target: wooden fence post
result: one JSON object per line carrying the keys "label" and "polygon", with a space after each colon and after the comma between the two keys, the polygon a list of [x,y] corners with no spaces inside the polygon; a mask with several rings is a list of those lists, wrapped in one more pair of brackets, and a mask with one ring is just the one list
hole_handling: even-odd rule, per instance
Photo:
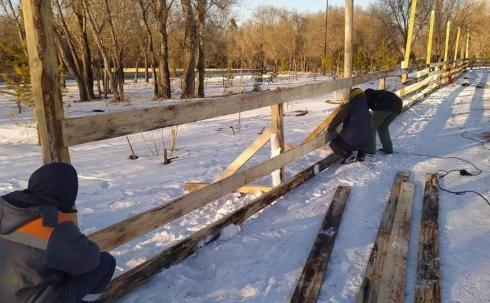
{"label": "wooden fence post", "polygon": [[377,89],[381,90],[384,90],[386,87],[386,77],[382,77],[381,79],[380,77],[379,84],[379,88]]}
{"label": "wooden fence post", "polygon": [[431,16],[429,29],[429,33],[426,59],[426,64],[430,64],[431,62],[432,43],[433,39],[433,33],[435,16],[435,12],[433,9],[431,12]]}
{"label": "wooden fence post", "polygon": [[54,40],[54,32],[52,18],[51,1],[47,0],[21,0],[24,17],[32,87],[35,105],[35,115],[37,122],[44,163],[61,162],[70,163],[70,158],[68,148],[62,145],[61,122],[64,118],[61,89],[60,85],[57,55]]}
{"label": "wooden fence post", "polygon": [[456,61],[458,57],[457,58],[459,45],[460,35],[460,27],[458,27],[457,32],[456,44],[455,48],[454,61]]}
{"label": "wooden fence post", "polygon": [[[284,151],[284,108],[282,103],[280,104],[272,105],[271,108],[271,158],[280,154]],[[272,183],[274,187],[279,185],[285,182],[285,171],[284,166],[278,170],[272,172]]]}
{"label": "wooden fence post", "polygon": [[[403,63],[401,67],[404,72],[402,75],[402,79],[401,80],[403,86],[406,81],[407,81],[410,56],[411,46],[412,40],[413,30],[415,19],[416,8],[417,4],[417,0],[413,0],[412,2],[410,14],[409,25],[407,36],[407,40],[406,45],[404,59]],[[400,91],[400,97],[404,98],[403,97],[405,94],[405,89],[404,85]]]}

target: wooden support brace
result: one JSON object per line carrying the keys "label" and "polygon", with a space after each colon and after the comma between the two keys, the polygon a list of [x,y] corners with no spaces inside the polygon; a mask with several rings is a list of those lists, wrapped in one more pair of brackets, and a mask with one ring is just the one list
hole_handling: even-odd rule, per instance
{"label": "wooden support brace", "polygon": [[250,203],[212,224],[204,228],[177,244],[167,249],[151,259],[143,263],[114,279],[100,296],[97,302],[114,302],[145,283],[154,275],[158,273],[162,270],[178,263],[194,253],[202,244],[208,244],[211,240],[206,239],[216,239],[222,230],[231,224],[240,225],[249,218],[275,201],[286,193],[302,184],[315,176],[318,172],[323,170],[342,158],[337,155],[329,155],[329,156],[313,165],[296,175],[286,182],[274,188],[267,193],[255,199]]}
{"label": "wooden support brace", "polygon": [[[274,187],[262,185],[246,185],[236,190],[235,192],[243,193],[252,195],[255,194],[260,191],[260,192],[264,192],[264,193],[269,191]],[[185,190],[190,192],[198,190],[204,187],[209,185],[211,183],[191,182],[186,182],[185,185]]]}
{"label": "wooden support brace", "polygon": [[439,243],[439,183],[437,174],[426,174],[421,224],[419,239],[418,262],[416,278],[416,287],[415,302],[420,303],[441,303],[440,276]]}
{"label": "wooden support brace", "polygon": [[219,175],[212,181],[215,182],[223,179],[233,174],[237,171],[265,145],[270,140],[271,134],[271,130],[272,129],[268,128],[264,131],[262,131],[261,135],[243,152]]}
{"label": "wooden support brace", "polygon": [[378,298],[379,289],[384,265],[393,225],[399,195],[402,183],[408,180],[410,172],[408,171],[398,171],[395,178],[391,191],[375,241],[365,273],[365,275],[356,300],[357,303],[376,303]]}
{"label": "wooden support brace", "polygon": [[316,137],[325,129],[327,128],[333,119],[340,109],[340,106],[338,106],[329,116],[316,127],[314,131],[309,134],[302,142],[303,143],[307,142]]}
{"label": "wooden support brace", "polygon": [[333,199],[327,212],[315,241],[313,245],[291,300],[290,303],[316,303],[329,260],[331,256],[347,201],[351,188],[348,186],[339,186],[336,191]]}

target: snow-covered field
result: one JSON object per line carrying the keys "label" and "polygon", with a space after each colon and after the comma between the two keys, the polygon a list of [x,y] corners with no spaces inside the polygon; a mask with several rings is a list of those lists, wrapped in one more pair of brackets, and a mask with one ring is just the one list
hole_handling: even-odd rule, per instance
{"label": "snow-covered field", "polygon": [[[452,191],[474,191],[490,199],[489,174],[490,156],[487,144],[483,144],[482,134],[489,132],[490,90],[474,86],[488,81],[489,69],[474,69],[465,73],[452,85],[439,89],[400,115],[390,127],[395,149],[394,155],[379,155],[362,163],[343,165],[336,163],[240,226],[227,228],[221,237],[186,260],[158,274],[147,284],[119,301],[126,302],[289,302],[321,223],[338,185],[348,185],[352,188],[318,302],[354,302],[359,288],[396,172],[400,170],[409,170],[416,189],[413,211],[406,280],[405,302],[413,302],[423,187],[426,173],[453,171],[440,180],[441,186]],[[129,160],[130,150],[125,137],[84,144],[70,148],[71,161],[79,173],[80,187],[77,202],[80,230],[88,234],[183,195],[185,181],[210,182],[221,172],[256,138],[261,129],[270,124],[270,108],[266,108],[173,127],[177,140],[172,163],[162,166],[162,147],[170,148],[170,128],[128,136],[139,159]],[[441,286],[443,302],[490,302],[490,251],[487,246],[490,241],[490,205],[480,195],[471,192],[461,195],[440,191]],[[17,115],[15,103],[0,95],[0,194],[25,188],[30,174],[42,164],[40,147],[36,145],[37,138],[31,109]],[[258,194],[251,196],[231,194],[112,251],[118,262],[116,275],[123,273],[255,198]],[[333,99],[332,93],[289,103],[285,107],[285,143],[299,144],[337,105],[324,102]],[[105,101],[77,102],[78,94],[72,83],[64,94],[65,116],[70,117],[98,114],[95,110],[110,112],[166,104],[152,101],[152,85],[141,83],[127,83],[125,89],[128,104],[112,104]],[[327,155],[328,151],[319,150],[286,167],[286,174],[289,178]],[[323,77],[300,76],[281,79],[264,87],[299,85],[315,81],[326,81]],[[207,97],[223,93],[222,78],[210,78],[206,90]],[[244,168],[250,167],[270,157],[270,148],[267,144]],[[271,185],[270,175],[255,183]],[[459,169],[465,169],[475,176],[459,176]],[[360,88],[377,87],[378,82],[366,83]],[[306,110],[308,115],[296,116],[295,110]],[[247,92],[251,90],[252,81],[244,81]],[[470,86],[462,86],[464,76],[470,82]],[[234,87],[238,86],[239,78],[234,78]]]}

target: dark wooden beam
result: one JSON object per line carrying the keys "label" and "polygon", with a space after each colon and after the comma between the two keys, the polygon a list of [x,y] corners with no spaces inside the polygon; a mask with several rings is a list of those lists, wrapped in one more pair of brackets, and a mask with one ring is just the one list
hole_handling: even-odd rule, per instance
{"label": "dark wooden beam", "polygon": [[290,302],[293,303],[316,303],[318,296],[328,264],[330,258],[334,247],[335,241],[350,192],[350,186],[339,186],[336,191],[333,199],[328,210],[312,248]]}
{"label": "dark wooden beam", "polygon": [[424,193],[422,215],[419,239],[418,261],[416,279],[416,287],[415,302],[420,303],[441,303],[440,276],[439,241],[439,183],[437,174],[426,174]]}
{"label": "dark wooden beam", "polygon": [[156,256],[121,275],[113,280],[99,298],[99,302],[113,302],[147,282],[152,276],[158,273],[162,270],[178,263],[194,253],[198,248],[202,246],[201,243],[206,244],[217,238],[223,229],[232,224],[239,225],[249,218],[275,201],[286,193],[302,184],[315,176],[317,172],[323,170],[340,159],[340,156],[334,155],[329,155],[328,157],[318,162],[272,190],[232,213],[216,222],[202,229],[186,239],[160,253]]}

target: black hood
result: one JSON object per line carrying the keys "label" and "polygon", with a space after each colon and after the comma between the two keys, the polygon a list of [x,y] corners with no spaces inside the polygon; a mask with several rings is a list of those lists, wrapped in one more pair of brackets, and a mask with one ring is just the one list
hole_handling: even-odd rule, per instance
{"label": "black hood", "polygon": [[375,93],[373,89],[369,88],[364,91],[364,92],[366,99],[366,100],[368,104],[369,105],[373,103],[374,93]]}
{"label": "black hood", "polygon": [[27,190],[24,190],[24,193],[38,197],[58,207],[59,210],[65,212],[74,212],[73,206],[74,206],[78,191],[78,180],[77,173],[73,166],[63,163],[51,163],[42,166],[33,173],[29,179]]}

